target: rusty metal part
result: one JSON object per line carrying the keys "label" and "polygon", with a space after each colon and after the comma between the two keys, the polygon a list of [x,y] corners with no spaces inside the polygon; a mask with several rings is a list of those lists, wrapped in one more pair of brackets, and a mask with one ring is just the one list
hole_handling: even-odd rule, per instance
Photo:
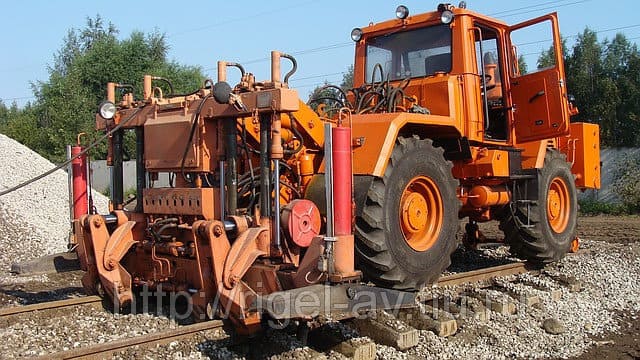
{"label": "rusty metal part", "polygon": [[301,287],[315,284],[326,278],[325,274],[318,270],[318,262],[324,252],[324,236],[317,236],[312,239],[310,246],[306,250],[305,255],[300,263],[296,273],[292,280],[294,287]]}
{"label": "rusty metal part", "polygon": [[356,315],[361,311],[377,309],[398,309],[416,306],[415,293],[356,284],[326,285],[317,284],[285,291],[275,292],[265,296],[258,296],[255,302],[251,305],[251,309],[268,313],[273,319],[310,319],[322,315],[340,314],[344,316],[345,314]]}
{"label": "rusty metal part", "polygon": [[505,276],[525,273],[530,271],[534,268],[530,264],[521,262],[507,264],[460,273],[450,275],[442,276],[435,284],[440,287],[459,285],[461,284],[482,281],[501,276]]}
{"label": "rusty metal part", "polygon": [[166,330],[149,334],[117,340],[102,344],[98,344],[66,351],[44,355],[35,359],[87,359],[106,358],[110,357],[117,352],[136,346],[148,347],[166,344],[170,342],[189,338],[200,332],[224,327],[222,321],[206,321],[208,322],[197,323],[192,325],[180,326],[174,329]]}
{"label": "rusty metal part", "polygon": [[116,100],[115,95],[115,90],[116,84],[114,82],[110,82],[108,83],[107,84],[107,100],[115,104]]}
{"label": "rusty metal part", "polygon": [[22,314],[30,312],[47,310],[87,304],[98,303],[102,302],[102,298],[98,296],[88,296],[82,297],[55,301],[51,301],[40,303],[21,306],[17,306],[0,309],[0,318],[15,315]]}
{"label": "rusty metal part", "polygon": [[131,275],[120,262],[126,253],[136,242],[133,238],[132,229],[135,225],[135,221],[126,221],[126,215],[121,212],[116,212],[118,219],[118,228],[110,235],[103,217],[99,215],[83,216],[84,226],[88,230],[84,234],[82,243],[78,246],[82,248],[79,253],[83,255],[89,269],[83,278],[83,285],[89,294],[94,294],[96,290],[96,284],[98,280],[106,293],[118,306],[124,306],[132,300],[133,295],[131,289]]}
{"label": "rusty metal part", "polygon": [[241,234],[236,240],[229,251],[224,264],[223,283],[227,289],[231,289],[242,277],[247,270],[258,257],[267,255],[270,251],[269,232],[269,227],[254,227]]}
{"label": "rusty metal part", "polygon": [[143,190],[143,212],[151,214],[182,215],[198,215],[203,217],[207,220],[219,219],[220,209],[218,205],[219,200],[218,196],[219,192],[212,188],[148,188]]}

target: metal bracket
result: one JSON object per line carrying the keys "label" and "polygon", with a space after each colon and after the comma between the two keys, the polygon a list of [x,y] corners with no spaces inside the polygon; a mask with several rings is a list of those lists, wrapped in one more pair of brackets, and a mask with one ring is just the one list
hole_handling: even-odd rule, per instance
{"label": "metal bracket", "polygon": [[268,314],[272,319],[308,319],[323,315],[337,315],[347,317],[356,316],[361,312],[378,309],[396,309],[416,307],[416,294],[412,292],[407,292],[371,286],[346,284],[332,286],[319,284],[285,291],[275,292],[265,296],[258,296],[248,309]]}

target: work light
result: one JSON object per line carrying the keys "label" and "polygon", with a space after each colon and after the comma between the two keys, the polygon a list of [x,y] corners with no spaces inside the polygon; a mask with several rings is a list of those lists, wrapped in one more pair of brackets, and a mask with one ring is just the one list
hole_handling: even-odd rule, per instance
{"label": "work light", "polygon": [[102,118],[109,120],[113,118],[117,110],[115,104],[110,101],[106,101],[102,102],[99,107],[99,113]]}

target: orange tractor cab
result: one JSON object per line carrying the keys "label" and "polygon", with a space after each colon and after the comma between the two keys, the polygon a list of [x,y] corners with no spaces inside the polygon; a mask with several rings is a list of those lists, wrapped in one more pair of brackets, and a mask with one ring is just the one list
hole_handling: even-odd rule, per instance
{"label": "orange tractor cab", "polygon": [[[260,82],[240,64],[219,61],[217,81],[207,80],[203,87],[189,94],[165,94],[155,84],[169,80],[146,75],[138,97],[127,84],[108,83],[107,97],[96,116],[96,127],[110,132],[109,161],[113,168],[112,213],[79,215],[73,224],[78,254],[86,274],[82,282],[89,293],[102,291],[120,306],[126,306],[143,288],[187,293],[196,318],[227,317],[241,332],[256,332],[267,319],[311,319],[323,312],[352,314],[365,309],[411,306],[414,301],[413,291],[435,281],[450,264],[450,256],[456,247],[460,219],[467,217],[466,241],[480,241],[477,222],[498,220],[514,255],[539,264],[561,259],[576,239],[577,189],[599,188],[599,131],[597,125],[569,122],[576,110],[568,97],[556,14],[551,14],[513,26],[459,7],[441,3],[434,12],[410,16],[406,7],[399,6],[394,19],[351,31],[355,45],[354,88],[345,90],[333,87],[335,95],[313,110],[287,84],[298,68],[294,57],[275,51],[271,53],[271,79]],[[540,26],[547,28],[554,40],[555,65],[526,74],[519,68],[518,41],[519,32]],[[134,203],[123,199],[123,139],[125,131],[136,132],[137,193]],[[227,83],[227,70],[240,71],[241,81],[233,87]],[[157,179],[167,173],[170,185],[157,186]],[[282,64],[290,70],[282,77]]]}

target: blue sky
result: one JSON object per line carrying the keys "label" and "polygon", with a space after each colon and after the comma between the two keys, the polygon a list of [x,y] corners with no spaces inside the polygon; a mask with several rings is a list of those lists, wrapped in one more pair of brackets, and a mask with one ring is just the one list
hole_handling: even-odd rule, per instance
{"label": "blue sky", "polygon": [[[48,79],[47,66],[53,63],[53,55],[60,47],[69,28],[83,28],[87,16],[93,17],[98,14],[118,27],[121,37],[126,37],[134,30],[150,32],[155,29],[166,34],[170,48],[169,57],[183,64],[199,65],[214,79],[216,60],[240,62],[261,81],[269,77],[268,53],[273,49],[293,54],[298,60],[299,70],[290,81],[292,87],[297,88],[304,100],[313,88],[326,80],[333,83],[339,83],[345,70],[353,61],[353,47],[349,35],[351,29],[391,18],[397,5],[405,4],[413,14],[429,11],[437,7],[437,2],[414,0],[394,2],[386,0],[352,1],[325,0],[321,1],[290,0],[276,1],[205,1],[197,2],[133,1],[129,2],[73,0],[65,1],[23,0],[3,3],[0,30],[2,37],[0,64],[0,98],[6,104],[16,101],[21,105],[32,99],[30,82]],[[559,13],[561,33],[569,38],[569,43],[588,26],[597,31],[600,39],[613,37],[616,32],[622,32],[636,43],[640,38],[640,3],[632,0],[621,0],[614,2],[599,0],[508,0],[478,1],[468,0],[468,8],[486,14],[492,15],[509,23],[515,23],[554,11]],[[527,41],[532,43],[520,49],[532,67],[540,50],[548,48],[545,37],[532,34]]]}

